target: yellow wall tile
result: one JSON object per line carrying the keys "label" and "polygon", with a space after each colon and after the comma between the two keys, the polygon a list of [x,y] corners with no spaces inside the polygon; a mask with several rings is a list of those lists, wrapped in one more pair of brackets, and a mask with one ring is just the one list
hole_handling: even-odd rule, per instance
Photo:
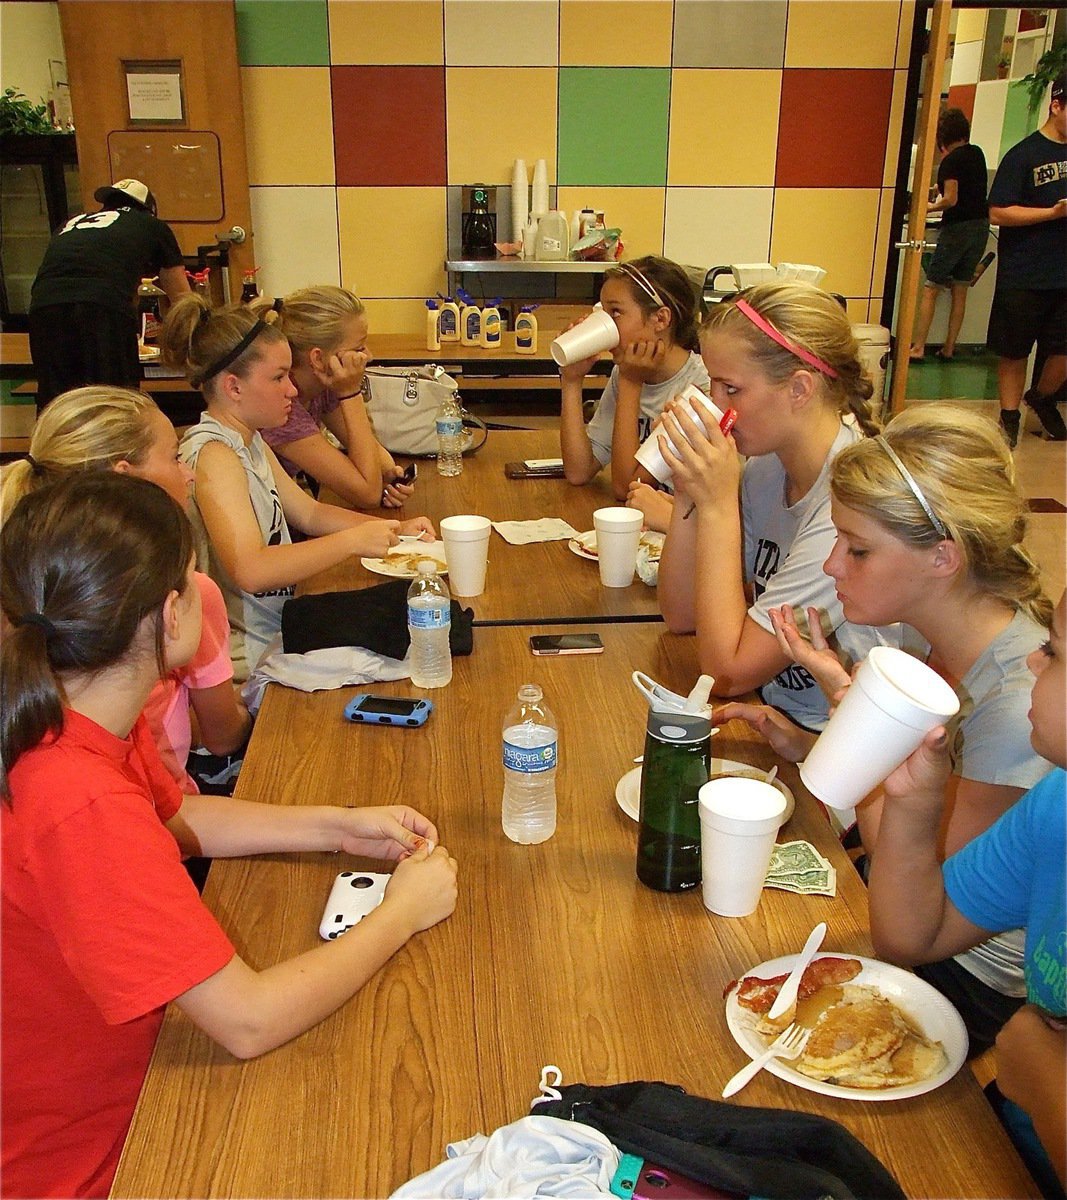
{"label": "yellow wall tile", "polygon": [[444,187],[338,188],[338,211],[342,283],[364,297],[428,297],[445,287],[444,263],[446,242],[446,195]]}
{"label": "yellow wall tile", "polygon": [[774,185],[782,72],[773,70],[686,70],[675,70],[672,77],[668,177],[669,186],[770,186]]}
{"label": "yellow wall tile", "polygon": [[900,68],[907,68],[909,63],[915,14],[915,0],[902,0],[898,26],[897,45],[895,57],[895,67]]}
{"label": "yellow wall tile", "polygon": [[445,34],[446,62],[451,65],[556,65],[558,61],[558,3],[554,0],[507,0],[501,3],[490,0],[445,0]]}
{"label": "yellow wall tile", "polygon": [[883,177],[883,186],[889,186],[895,184],[907,84],[907,70],[894,71],[894,78]]}
{"label": "yellow wall tile", "polygon": [[901,0],[789,0],[785,62],[787,67],[892,67],[895,61]]}
{"label": "yellow wall tile", "polygon": [[879,199],[878,224],[876,233],[869,295],[883,294],[885,273],[891,240],[900,240],[893,237],[892,215],[895,195],[894,188],[883,188]]}
{"label": "yellow wall tile", "polygon": [[846,298],[846,308],[849,319],[852,324],[863,324],[867,323],[867,317],[869,309],[868,299],[865,297],[860,298]]}
{"label": "yellow wall tile", "polygon": [[404,0],[403,4],[392,0],[329,0],[328,8],[331,64],[379,64],[434,65],[444,62],[443,0]]}
{"label": "yellow wall tile", "polygon": [[604,212],[607,226],[621,228],[625,259],[663,252],[665,191],[661,188],[645,187],[560,187],[557,192],[557,205],[569,215],[576,209],[587,207]]}
{"label": "yellow wall tile", "polygon": [[[373,298],[365,301],[365,307],[368,319],[369,333],[368,345],[373,355],[375,332],[402,333],[417,335],[425,334],[427,325],[426,318],[426,309],[421,299],[401,299]],[[432,353],[428,352],[427,359],[433,358]]]}
{"label": "yellow wall tile", "polygon": [[880,324],[881,310],[883,298],[880,296],[870,298],[867,311],[867,323],[872,324]]}
{"label": "yellow wall tile", "polygon": [[824,267],[828,273],[821,286],[848,297],[869,297],[876,225],[880,194],[876,189],[779,189],[775,191],[770,260],[809,263]]}
{"label": "yellow wall tile", "polygon": [[[538,157],[546,160],[549,183],[555,181],[557,126],[557,70],[553,68],[470,68],[446,68],[447,155],[447,179],[452,184],[479,182],[510,185],[515,156],[523,156],[531,173]],[[509,122],[507,129],[501,124],[502,105],[506,106]],[[490,98],[491,119],[486,119],[486,98]]]}
{"label": "yellow wall tile", "polygon": [[240,69],[250,185],[332,184],[335,179],[332,131],[333,127],[329,69],[324,67],[249,67]]}
{"label": "yellow wall tile", "polygon": [[673,19],[672,0],[562,0],[560,8],[560,65],[655,66],[671,66]]}
{"label": "yellow wall tile", "polygon": [[955,20],[955,38],[958,43],[973,41],[984,41],[986,27],[987,9],[964,9],[952,13]]}

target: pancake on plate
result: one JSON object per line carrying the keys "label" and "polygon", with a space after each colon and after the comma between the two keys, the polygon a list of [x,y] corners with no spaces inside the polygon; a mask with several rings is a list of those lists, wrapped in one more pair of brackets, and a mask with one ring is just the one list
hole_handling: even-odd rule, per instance
{"label": "pancake on plate", "polygon": [[421,561],[432,561],[439,570],[443,568],[445,564],[434,554],[413,550],[403,547],[393,548],[388,551],[383,561],[389,565],[414,575],[418,574],[418,566]]}

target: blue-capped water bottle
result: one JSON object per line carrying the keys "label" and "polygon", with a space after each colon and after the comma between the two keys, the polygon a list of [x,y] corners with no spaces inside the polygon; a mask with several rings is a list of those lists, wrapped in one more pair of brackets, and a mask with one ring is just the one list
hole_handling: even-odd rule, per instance
{"label": "blue-capped water bottle", "polygon": [[544,703],[542,689],[534,684],[525,684],[519,690],[516,702],[503,721],[503,750],[504,788],[502,806],[502,825],[507,838],[521,844],[536,844],[551,838],[556,826],[556,800],[555,781],[558,752],[557,726],[552,713]]}
{"label": "blue-capped water bottle", "polygon": [[421,688],[434,688],[446,686],[452,679],[452,664],[449,638],[451,614],[449,589],[438,574],[436,562],[431,559],[422,559],[418,564],[418,574],[408,590],[407,604],[411,676],[412,685]]}

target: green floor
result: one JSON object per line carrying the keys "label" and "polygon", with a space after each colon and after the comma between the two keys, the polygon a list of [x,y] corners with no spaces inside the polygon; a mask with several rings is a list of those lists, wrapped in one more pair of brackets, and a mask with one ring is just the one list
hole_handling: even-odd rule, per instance
{"label": "green floor", "polygon": [[966,399],[983,400],[994,399],[997,395],[996,372],[996,358],[983,349],[976,351],[966,348],[959,348],[952,362],[944,363],[931,355],[922,364],[912,364],[908,370],[906,398],[920,400],[947,399]]}

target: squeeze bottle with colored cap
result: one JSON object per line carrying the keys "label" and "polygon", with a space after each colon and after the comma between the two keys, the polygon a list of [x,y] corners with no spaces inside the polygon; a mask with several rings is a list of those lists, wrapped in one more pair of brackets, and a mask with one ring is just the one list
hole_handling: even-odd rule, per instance
{"label": "squeeze bottle with colored cap", "polygon": [[463,290],[456,290],[463,307],[460,311],[460,341],[463,346],[479,346],[481,342],[481,310],[474,302],[472,297]]}
{"label": "squeeze bottle with colored cap", "polygon": [[457,342],[460,338],[460,308],[450,297],[437,293],[440,303],[439,336],[441,342]]}
{"label": "squeeze bottle with colored cap", "polygon": [[501,302],[501,298],[495,298],[481,312],[481,334],[480,343],[483,348],[498,349],[501,344],[501,315],[498,306]]}
{"label": "squeeze bottle with colored cap", "polygon": [[517,353],[532,354],[536,353],[537,347],[537,335],[538,329],[537,320],[533,313],[537,305],[521,306],[515,322],[515,348]]}
{"label": "squeeze bottle with colored cap", "polygon": [[427,310],[427,350],[436,351],[441,348],[440,327],[440,319],[441,315],[435,300],[428,298],[425,302]]}

